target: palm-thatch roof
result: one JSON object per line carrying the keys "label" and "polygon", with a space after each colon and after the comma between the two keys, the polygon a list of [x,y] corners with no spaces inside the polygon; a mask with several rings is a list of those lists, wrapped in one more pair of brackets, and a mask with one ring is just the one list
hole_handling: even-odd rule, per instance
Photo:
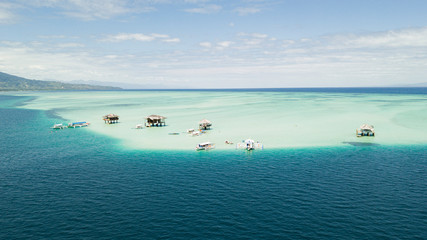
{"label": "palm-thatch roof", "polygon": [[206,119],[202,119],[199,123],[199,129],[207,130],[210,129],[211,125],[212,127],[212,122]]}
{"label": "palm-thatch roof", "polygon": [[166,119],[166,117],[158,115],[151,115],[144,118],[146,119],[157,120],[161,120]]}
{"label": "palm-thatch roof", "polygon": [[115,114],[109,114],[107,115],[106,115],[102,118],[107,119],[113,119],[117,118],[118,120],[119,116]]}
{"label": "palm-thatch roof", "polygon": [[211,125],[212,123],[212,122],[206,119],[202,119],[199,123],[199,125],[206,124],[207,125]]}
{"label": "palm-thatch roof", "polygon": [[360,126],[361,131],[362,130],[366,130],[373,131],[374,130],[374,126],[372,125],[366,124],[364,124]]}

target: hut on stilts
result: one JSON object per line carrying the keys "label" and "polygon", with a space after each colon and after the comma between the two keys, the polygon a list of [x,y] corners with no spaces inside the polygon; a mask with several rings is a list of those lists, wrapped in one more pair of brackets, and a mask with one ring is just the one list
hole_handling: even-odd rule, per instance
{"label": "hut on stilts", "polygon": [[368,136],[372,137],[376,135],[375,134],[374,126],[367,124],[363,124],[360,128],[356,130],[356,135],[357,137]]}
{"label": "hut on stilts", "polygon": [[166,125],[165,121],[166,117],[158,115],[151,115],[144,118],[146,119],[145,126],[148,127],[159,127],[166,126]]}
{"label": "hut on stilts", "polygon": [[204,119],[200,121],[199,124],[199,129],[202,130],[209,130],[212,125],[212,122],[206,119]]}
{"label": "hut on stilts", "polygon": [[109,115],[105,115],[103,118],[104,122],[109,124],[118,123],[119,119],[119,116],[114,114],[107,114]]}

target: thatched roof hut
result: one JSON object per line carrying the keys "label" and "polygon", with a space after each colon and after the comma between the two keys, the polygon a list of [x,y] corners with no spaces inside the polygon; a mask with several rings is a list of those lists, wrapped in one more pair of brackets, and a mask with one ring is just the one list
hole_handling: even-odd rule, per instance
{"label": "thatched roof hut", "polygon": [[358,137],[367,136],[375,136],[374,126],[367,124],[362,124],[359,129],[356,130],[356,134]]}
{"label": "thatched roof hut", "polygon": [[165,121],[166,117],[158,115],[152,115],[145,117],[146,121],[146,126],[152,127],[153,126],[166,126]]}
{"label": "thatched roof hut", "polygon": [[103,116],[103,121],[104,119],[105,123],[109,123],[109,124],[113,123],[117,123],[119,119],[119,116],[115,114],[110,114]]}
{"label": "thatched roof hut", "polygon": [[204,130],[210,129],[211,125],[212,127],[212,122],[206,119],[202,119],[199,123],[199,129]]}

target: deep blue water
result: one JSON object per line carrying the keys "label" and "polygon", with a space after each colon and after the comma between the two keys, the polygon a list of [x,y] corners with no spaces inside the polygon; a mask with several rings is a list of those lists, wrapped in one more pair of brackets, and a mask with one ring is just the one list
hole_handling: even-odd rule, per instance
{"label": "deep blue water", "polygon": [[134,151],[122,149],[119,142],[93,133],[84,128],[59,131],[52,131],[48,128],[57,121],[54,115],[46,112],[8,107],[27,99],[0,95],[0,208],[0,239],[357,239],[427,239],[427,146],[362,146],[344,145],[339,147],[272,150],[257,151],[250,154],[239,151],[218,151],[204,152],[182,151]]}

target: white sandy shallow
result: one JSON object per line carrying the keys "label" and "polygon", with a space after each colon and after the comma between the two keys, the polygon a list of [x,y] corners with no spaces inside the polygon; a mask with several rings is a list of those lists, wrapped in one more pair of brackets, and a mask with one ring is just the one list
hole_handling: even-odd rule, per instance
{"label": "white sandy shallow", "polygon": [[[68,122],[87,121],[92,124],[86,129],[120,140],[125,147],[136,149],[194,149],[197,143],[208,141],[215,142],[218,149],[234,149],[234,146],[225,144],[226,139],[236,143],[248,138],[261,142],[266,149],[317,146],[332,146],[341,145],[345,142],[366,142],[380,144],[427,144],[427,96],[423,95],[332,93],[251,92],[168,91],[102,91],[100,92],[59,92],[19,93],[15,95],[36,96],[36,99],[25,104],[23,108],[53,111]],[[166,116],[167,127],[135,129],[136,125],[144,122],[144,117],[153,114]],[[205,118],[213,122],[213,128],[202,136],[192,137],[185,133],[187,129],[193,128],[197,129],[199,121]],[[363,123],[375,125],[376,138],[357,138],[354,131]],[[108,125],[102,119],[102,115],[113,113],[120,115],[120,123]],[[168,135],[177,131],[180,135]]]}

